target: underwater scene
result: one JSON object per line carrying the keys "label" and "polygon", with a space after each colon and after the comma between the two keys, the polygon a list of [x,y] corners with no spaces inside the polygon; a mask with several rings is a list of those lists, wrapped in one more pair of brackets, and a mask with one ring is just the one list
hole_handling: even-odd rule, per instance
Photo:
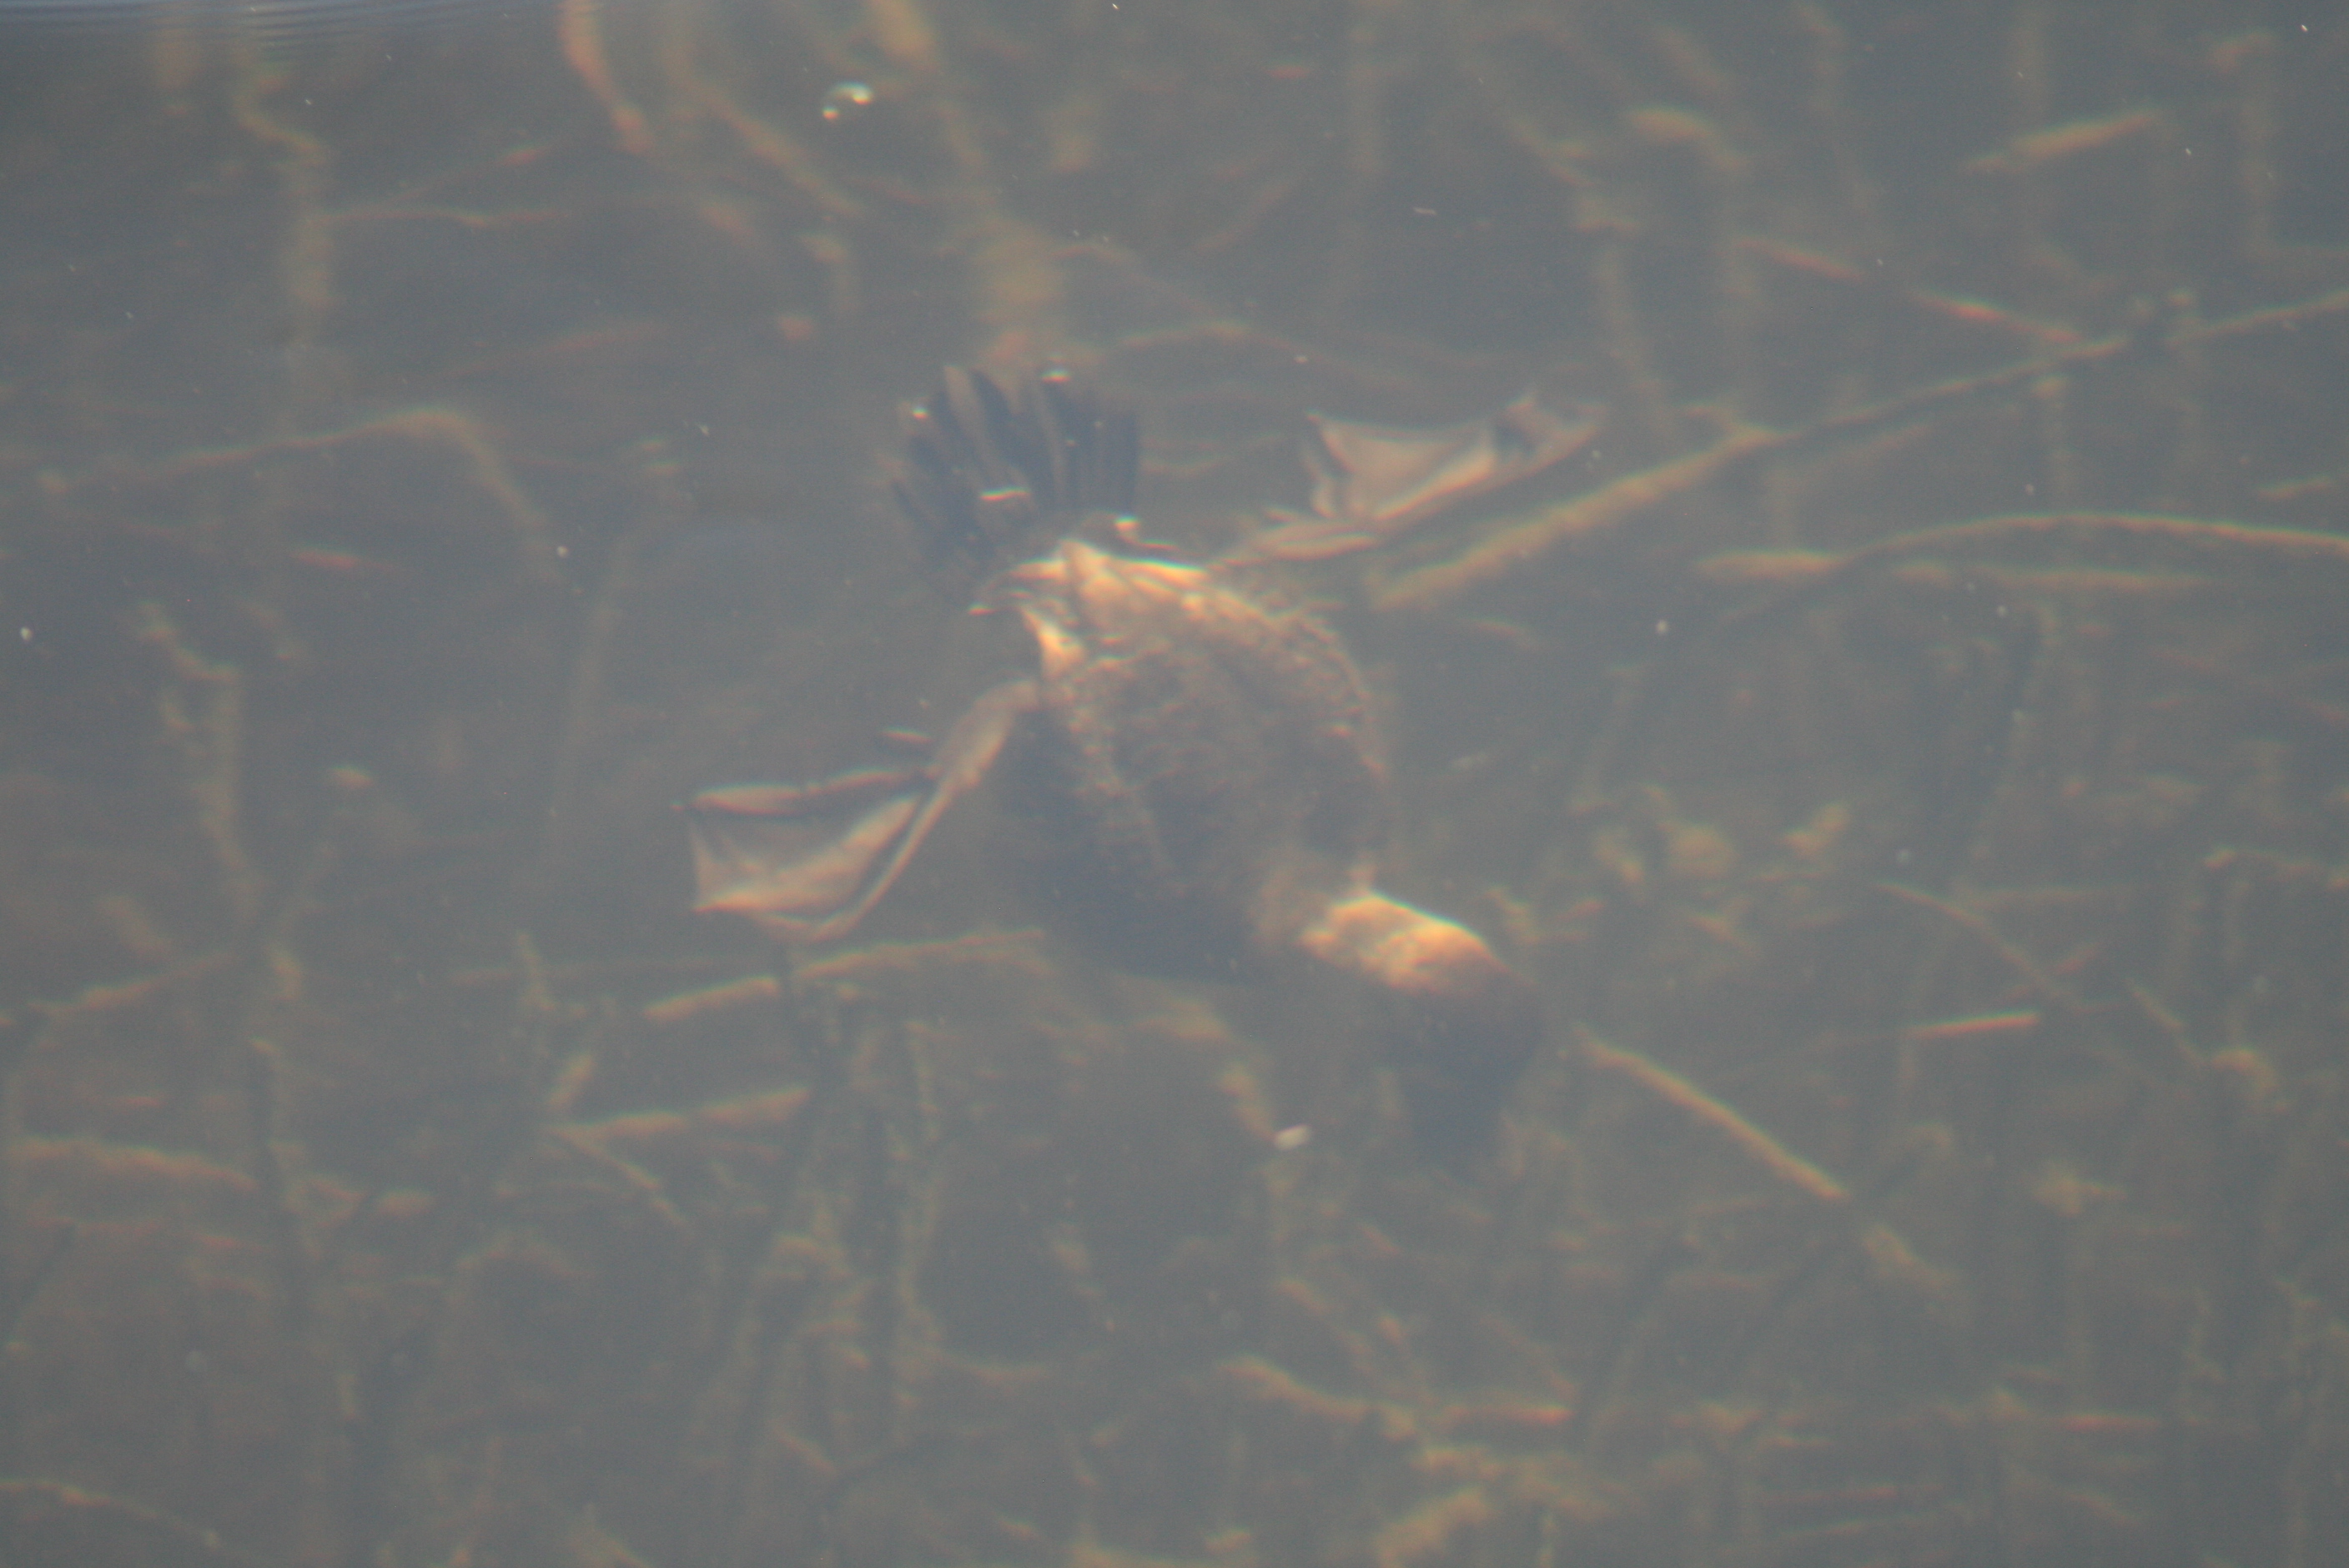
{"label": "underwater scene", "polygon": [[35,0],[0,10],[0,1558],[30,1568],[2324,1568],[2349,1540],[2349,15],[2271,0]]}

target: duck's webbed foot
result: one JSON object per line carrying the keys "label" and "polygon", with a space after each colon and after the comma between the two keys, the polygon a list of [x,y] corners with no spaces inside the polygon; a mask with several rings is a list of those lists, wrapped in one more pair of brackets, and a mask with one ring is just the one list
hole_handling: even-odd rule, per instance
{"label": "duck's webbed foot", "polygon": [[1039,700],[1033,681],[1010,681],[988,691],[959,718],[925,766],[865,769],[808,786],[747,785],[705,790],[681,807],[690,828],[697,883],[697,911],[740,913],[780,938],[810,944],[846,936],[889,889],[947,809],[985,778],[1019,719]]}
{"label": "duck's webbed foot", "polygon": [[1428,517],[1484,492],[1516,482],[1560,461],[1586,444],[1598,429],[1597,418],[1584,411],[1563,416],[1527,394],[1490,418],[1451,427],[1423,429],[1388,427],[1314,415],[1302,455],[1313,480],[1310,515],[1270,512],[1273,526],[1239,543],[1225,559],[1228,563],[1318,560],[1387,543]]}
{"label": "duck's webbed foot", "polygon": [[1298,938],[1304,950],[1332,967],[1371,983],[1381,1046],[1394,1068],[1415,1138],[1428,1157],[1456,1170],[1471,1161],[1489,1143],[1500,1109],[1537,1047],[1544,1029],[1540,1004],[1532,987],[1469,929],[1370,891],[1340,900]]}

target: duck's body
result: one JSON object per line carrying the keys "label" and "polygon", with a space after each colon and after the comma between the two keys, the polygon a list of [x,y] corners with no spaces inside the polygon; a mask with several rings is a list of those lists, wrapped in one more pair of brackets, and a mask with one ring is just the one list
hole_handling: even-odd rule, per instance
{"label": "duck's body", "polygon": [[1024,618],[1039,650],[1033,707],[1009,759],[1015,808],[1035,824],[1040,882],[1061,922],[1133,967],[1224,975],[1245,974],[1255,958],[1288,945],[1336,897],[1366,882],[1389,825],[1383,769],[1359,674],[1334,635],[1310,614],[1268,603],[1200,566],[1123,557],[1074,538],[1005,575],[997,593]]}

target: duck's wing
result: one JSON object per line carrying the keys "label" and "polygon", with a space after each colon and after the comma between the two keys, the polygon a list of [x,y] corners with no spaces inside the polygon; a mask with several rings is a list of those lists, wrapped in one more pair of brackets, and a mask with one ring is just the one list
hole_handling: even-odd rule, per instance
{"label": "duck's wing", "polygon": [[947,809],[983,780],[1019,721],[1040,700],[1035,682],[1021,679],[993,687],[959,718],[923,767],[866,769],[809,786],[739,785],[702,791],[682,807],[690,830],[697,883],[696,911],[740,913],[780,938],[801,943],[828,942],[848,934],[894,883]]}
{"label": "duck's wing", "polygon": [[1386,542],[1425,518],[1471,497],[1519,480],[1559,461],[1588,442],[1599,426],[1592,413],[1560,414],[1528,393],[1488,418],[1435,429],[1389,427],[1311,415],[1311,437],[1303,446],[1303,457],[1313,480],[1310,515],[1273,512],[1275,525],[1245,542],[1226,559],[1233,562],[1319,560]]}

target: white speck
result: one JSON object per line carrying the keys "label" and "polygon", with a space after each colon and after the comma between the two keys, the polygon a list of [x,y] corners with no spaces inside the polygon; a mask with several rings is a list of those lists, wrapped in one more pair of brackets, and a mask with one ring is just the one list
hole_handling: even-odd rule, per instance
{"label": "white speck", "polygon": [[30,626],[22,626],[19,630],[20,640],[26,643],[32,641],[34,634]]}
{"label": "white speck", "polygon": [[1665,619],[1660,619],[1655,624],[1655,634],[1659,636],[1669,635],[1671,628],[1669,621]]}
{"label": "white speck", "polygon": [[1313,1129],[1308,1124],[1297,1124],[1280,1130],[1273,1135],[1272,1145],[1277,1151],[1286,1152],[1293,1151],[1306,1147],[1311,1140]]}

